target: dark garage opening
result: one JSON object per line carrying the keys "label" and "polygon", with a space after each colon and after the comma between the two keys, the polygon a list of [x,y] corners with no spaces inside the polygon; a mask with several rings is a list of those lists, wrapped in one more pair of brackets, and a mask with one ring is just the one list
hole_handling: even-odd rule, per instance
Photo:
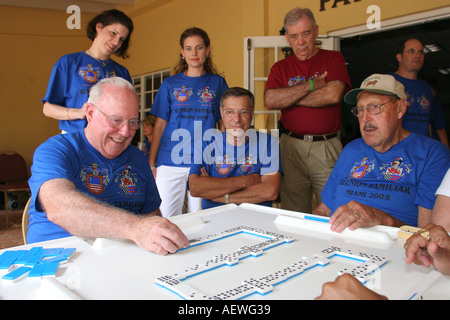
{"label": "dark garage opening", "polygon": [[[430,46],[426,49],[424,66],[418,77],[434,79],[437,83],[437,94],[436,99],[443,107],[448,125],[450,121],[450,19],[444,19],[435,21],[422,23],[412,26],[387,31],[375,32],[370,34],[341,39],[340,43],[341,51],[346,58],[348,71],[354,88],[359,87],[362,81],[368,76],[374,73],[391,73],[397,71],[398,65],[395,55],[400,44],[410,38],[418,38],[425,47]],[[343,103],[342,108],[342,119],[343,123],[342,138],[344,144],[360,136],[357,118],[350,113],[350,107]]]}

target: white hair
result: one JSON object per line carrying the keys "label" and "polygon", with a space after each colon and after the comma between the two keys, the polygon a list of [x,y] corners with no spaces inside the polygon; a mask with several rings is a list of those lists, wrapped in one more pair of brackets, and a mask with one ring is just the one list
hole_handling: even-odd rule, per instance
{"label": "white hair", "polygon": [[93,86],[90,88],[88,103],[91,103],[95,105],[98,100],[101,96],[103,91],[103,86],[106,85],[110,85],[114,86],[118,88],[127,88],[131,90],[132,92],[136,94],[135,91],[134,86],[128,81],[120,77],[109,77],[111,78],[106,78],[102,79],[99,81]]}

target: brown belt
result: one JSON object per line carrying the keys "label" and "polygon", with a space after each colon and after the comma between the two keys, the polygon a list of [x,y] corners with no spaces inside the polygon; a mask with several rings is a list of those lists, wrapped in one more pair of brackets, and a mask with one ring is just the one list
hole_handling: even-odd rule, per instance
{"label": "brown belt", "polygon": [[326,135],[299,135],[289,131],[283,128],[282,131],[282,133],[287,135],[291,137],[306,141],[307,142],[311,142],[328,140],[336,137],[338,133],[334,133]]}

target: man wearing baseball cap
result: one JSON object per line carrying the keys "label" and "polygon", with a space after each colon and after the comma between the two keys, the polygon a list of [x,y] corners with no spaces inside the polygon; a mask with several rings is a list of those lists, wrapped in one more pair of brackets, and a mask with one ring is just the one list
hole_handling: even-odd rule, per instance
{"label": "man wearing baseball cap", "polygon": [[331,230],[340,232],[347,228],[354,230],[360,227],[371,227],[379,224],[398,227],[404,225],[423,226],[431,222],[431,213],[435,200],[435,193],[447,170],[450,166],[450,153],[444,145],[430,138],[407,131],[402,126],[401,120],[406,111],[406,96],[403,85],[390,75],[374,74],[363,81],[360,87],[347,93],[344,99],[347,104],[353,105],[352,112],[358,118],[362,137],[347,144],[340,156],[322,192],[322,202],[312,213],[330,217]]}

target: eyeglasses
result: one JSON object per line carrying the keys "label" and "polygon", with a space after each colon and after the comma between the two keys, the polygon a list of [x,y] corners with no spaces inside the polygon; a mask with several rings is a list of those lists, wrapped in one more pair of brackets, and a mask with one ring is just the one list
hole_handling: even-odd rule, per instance
{"label": "eyeglasses", "polygon": [[129,130],[137,130],[141,125],[141,120],[137,119],[126,120],[121,117],[117,116],[108,116],[96,106],[94,104],[94,106],[99,112],[105,116],[109,123],[110,127],[115,128],[113,129],[118,129],[122,128],[128,121]]}
{"label": "eyeglasses", "polygon": [[234,116],[234,114],[238,113],[240,116],[244,117],[248,117],[251,113],[251,111],[249,110],[239,110],[237,111],[229,109],[230,110],[224,110],[223,112],[225,116],[230,118]]}
{"label": "eyeglasses", "polygon": [[375,115],[379,114],[382,112],[382,108],[381,107],[391,102],[393,102],[393,100],[390,100],[380,105],[374,104],[368,104],[367,106],[363,107],[353,107],[351,110],[352,113],[357,117],[362,117],[363,113],[363,110],[366,109],[370,114]]}

